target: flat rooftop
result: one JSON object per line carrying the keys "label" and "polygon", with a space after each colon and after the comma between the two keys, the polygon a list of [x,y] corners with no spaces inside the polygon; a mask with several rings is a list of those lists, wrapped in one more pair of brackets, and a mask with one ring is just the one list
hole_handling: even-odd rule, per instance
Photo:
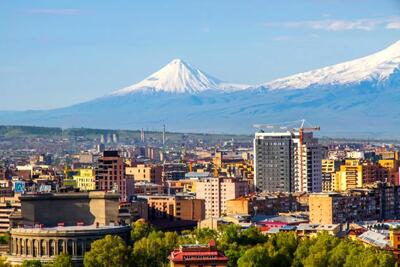
{"label": "flat rooftop", "polygon": [[73,232],[86,232],[107,230],[130,229],[130,225],[112,225],[102,226],[90,225],[87,225],[83,226],[63,226],[51,227],[47,227],[39,228],[41,227],[29,228],[15,228],[11,229],[11,232],[14,233],[28,234],[29,233],[40,233]]}

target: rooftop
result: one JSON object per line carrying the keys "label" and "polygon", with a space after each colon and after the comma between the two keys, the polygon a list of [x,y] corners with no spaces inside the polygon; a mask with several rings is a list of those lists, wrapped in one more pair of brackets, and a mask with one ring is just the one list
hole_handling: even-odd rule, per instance
{"label": "rooftop", "polygon": [[63,226],[51,227],[47,227],[39,228],[41,227],[29,228],[15,228],[11,229],[12,233],[21,233],[25,234],[32,233],[46,233],[67,232],[78,232],[97,231],[106,230],[123,229],[127,229],[131,227],[128,225],[110,225],[102,226],[90,225],[86,225],[84,226]]}

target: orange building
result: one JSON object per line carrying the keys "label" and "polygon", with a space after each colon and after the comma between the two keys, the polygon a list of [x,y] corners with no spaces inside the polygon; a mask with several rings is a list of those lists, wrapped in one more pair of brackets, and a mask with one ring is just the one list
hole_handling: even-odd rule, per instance
{"label": "orange building", "polygon": [[251,200],[249,198],[245,197],[240,197],[236,199],[227,200],[226,203],[226,214],[229,215],[244,215],[251,214],[252,211],[250,205]]}

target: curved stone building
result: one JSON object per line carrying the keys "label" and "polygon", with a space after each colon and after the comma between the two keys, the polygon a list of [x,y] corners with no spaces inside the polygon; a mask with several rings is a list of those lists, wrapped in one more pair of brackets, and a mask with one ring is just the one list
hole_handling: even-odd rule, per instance
{"label": "curved stone building", "polygon": [[10,243],[10,255],[7,260],[12,264],[20,264],[25,260],[39,260],[42,262],[51,262],[55,256],[64,253],[70,255],[76,266],[81,266],[83,262],[84,253],[90,250],[91,243],[96,240],[103,238],[107,235],[118,235],[128,243],[130,232],[130,226],[99,226],[93,225],[91,226],[72,226],[45,228],[15,228],[11,230]]}
{"label": "curved stone building", "polygon": [[15,214],[10,217],[11,224],[8,262],[15,265],[20,264],[25,260],[39,260],[42,262],[48,262],[53,261],[54,257],[62,253],[71,255],[75,266],[82,266],[85,252],[90,250],[91,243],[96,240],[104,238],[107,235],[117,235],[121,237],[129,244],[130,234],[130,226],[119,220],[118,216],[119,202],[120,195],[112,192],[104,192],[94,191],[87,193],[37,193],[21,195],[21,212]]}

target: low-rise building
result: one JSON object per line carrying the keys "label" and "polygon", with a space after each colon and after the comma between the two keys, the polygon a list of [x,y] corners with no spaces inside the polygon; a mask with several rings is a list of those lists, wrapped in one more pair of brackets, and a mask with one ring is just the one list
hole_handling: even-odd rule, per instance
{"label": "low-rise building", "polygon": [[260,214],[275,215],[273,214],[292,212],[304,211],[308,211],[308,193],[273,193],[264,192],[254,195],[248,196],[236,198],[237,199],[227,200],[227,215],[244,215],[242,214],[252,215],[260,213]]}
{"label": "low-rise building", "polygon": [[179,221],[191,221],[196,222],[205,219],[205,204],[204,200],[198,199],[192,199],[184,197],[176,196],[170,196],[166,195],[164,196],[151,196],[147,197],[147,202],[149,209],[149,216],[150,220],[160,218]]}
{"label": "low-rise building", "polygon": [[136,166],[128,167],[127,166],[125,170],[127,175],[133,176],[135,182],[142,181],[148,182],[151,183],[160,184],[162,183],[161,179],[162,173],[162,166],[156,165],[137,164],[139,165]]}
{"label": "low-rise building", "polygon": [[73,179],[76,183],[76,187],[80,189],[82,191],[87,191],[96,190],[96,180],[95,173],[93,169],[79,169],[79,174],[73,176]]}
{"label": "low-rise building", "polygon": [[163,194],[164,189],[162,185],[152,183],[141,181],[134,183],[135,190],[135,194],[140,195],[158,195]]}
{"label": "low-rise building", "polygon": [[381,221],[391,219],[400,219],[400,213],[399,207],[400,203],[400,186],[394,186],[383,183],[377,183],[377,184],[367,189],[354,189],[339,193],[329,192],[331,193],[321,193],[311,194],[309,198],[309,203],[310,223],[334,224],[339,223],[347,223],[372,220]]}
{"label": "low-rise building", "polygon": [[11,215],[10,247],[10,252],[8,256],[8,261],[13,265],[20,264],[25,260],[39,260],[44,263],[53,261],[55,256],[64,253],[71,255],[73,263],[77,266],[82,266],[83,262],[84,253],[90,249],[91,243],[95,240],[103,238],[107,235],[118,235],[128,242],[130,238],[130,225],[119,224],[118,219],[118,214],[119,194],[104,192],[93,192],[87,193],[63,193],[29,194],[21,195],[21,213],[16,213]]}
{"label": "low-rise building", "polygon": [[221,267],[228,266],[228,259],[222,252],[217,250],[216,246],[215,241],[212,240],[207,244],[202,245],[200,244],[182,245],[177,249],[172,252],[169,257],[171,267],[196,267],[200,266],[209,267],[215,266],[216,267]]}

